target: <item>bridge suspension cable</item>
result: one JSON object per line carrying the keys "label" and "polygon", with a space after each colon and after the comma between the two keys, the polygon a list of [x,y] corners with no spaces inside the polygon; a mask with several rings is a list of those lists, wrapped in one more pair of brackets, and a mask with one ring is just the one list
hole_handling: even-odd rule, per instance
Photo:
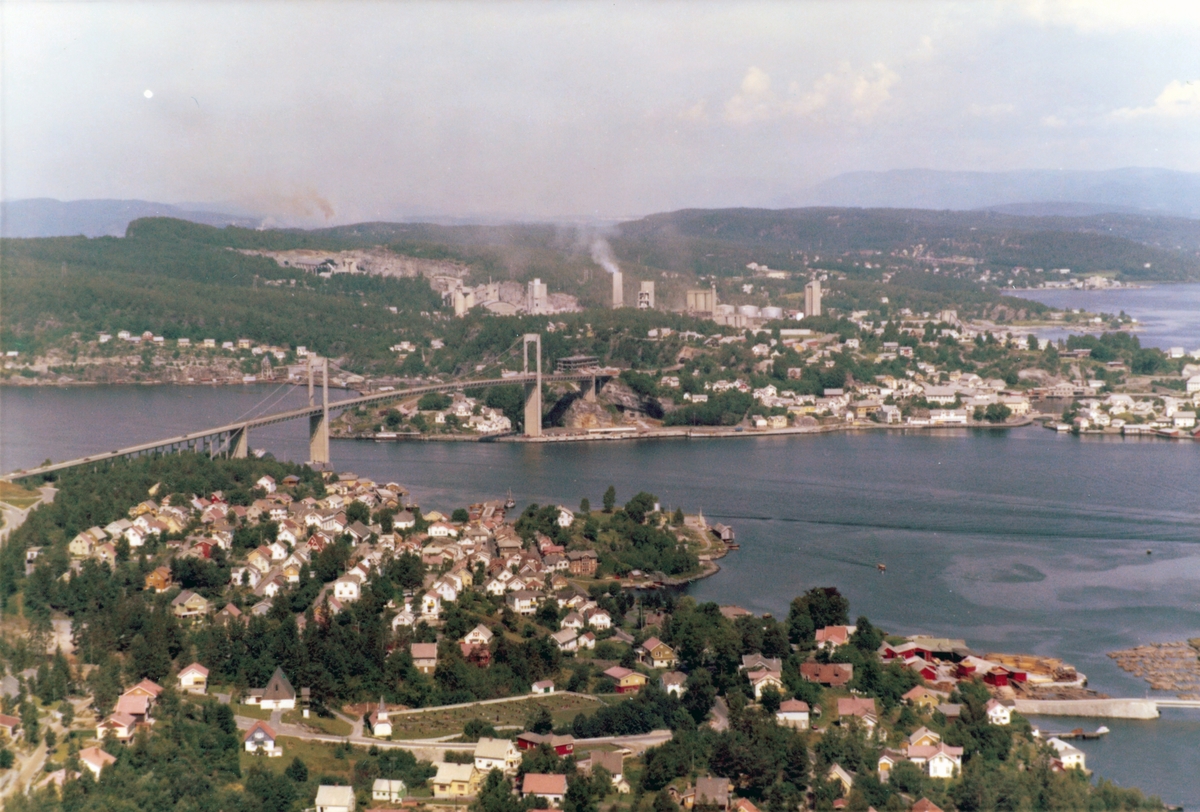
{"label": "bridge suspension cable", "polygon": [[[281,399],[295,389],[296,385],[285,381],[266,395],[257,403],[252,406],[232,421],[236,423],[249,418],[261,407],[267,408],[263,405],[273,398],[283,389],[290,387],[278,398]],[[271,406],[274,406],[279,400],[271,402]]]}

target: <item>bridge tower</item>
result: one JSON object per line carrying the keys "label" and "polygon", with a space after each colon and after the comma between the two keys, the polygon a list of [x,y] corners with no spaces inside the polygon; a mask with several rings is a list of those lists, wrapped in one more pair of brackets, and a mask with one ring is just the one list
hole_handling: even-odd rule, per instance
{"label": "bridge tower", "polygon": [[244,425],[242,427],[231,432],[229,439],[229,454],[234,458],[247,458],[249,453],[249,437],[248,426]]}
{"label": "bridge tower", "polygon": [[[322,380],[322,411],[309,417],[310,450],[309,459],[310,464],[320,467],[327,466],[330,462],[329,427],[328,370],[328,358],[320,358]],[[315,407],[314,396],[314,362],[310,354],[308,368],[308,390],[310,407]]]}
{"label": "bridge tower", "polygon": [[542,374],[541,351],[541,334],[525,334],[523,338],[523,370],[526,375],[530,374],[528,350],[530,344],[535,345],[536,358],[535,363],[535,381],[525,383],[525,410],[524,414],[525,436],[530,437],[542,437]]}

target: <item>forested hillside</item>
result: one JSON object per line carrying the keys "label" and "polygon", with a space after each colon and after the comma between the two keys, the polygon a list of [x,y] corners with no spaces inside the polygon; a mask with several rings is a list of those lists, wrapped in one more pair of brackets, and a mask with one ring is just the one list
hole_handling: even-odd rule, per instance
{"label": "forested hillside", "polygon": [[[557,317],[587,343],[555,341],[550,356],[588,351],[607,359],[621,359],[656,326],[713,331],[700,322],[661,313],[684,309],[686,289],[716,284],[721,303],[799,308],[804,284],[816,275],[825,278],[826,306],[847,315],[852,310],[932,312],[953,308],[965,317],[997,318],[998,311],[1035,315],[1045,310],[1040,304],[1004,298],[1004,288],[1045,284],[1052,269],[1071,268],[1070,275],[1052,274],[1059,282],[1098,272],[1127,281],[1200,279],[1200,221],[1127,215],[1084,217],[1020,217],[988,212],[830,209],[688,210],[648,217],[613,229],[606,237],[624,276],[627,302],[643,279],[655,282],[658,312],[611,311],[611,279],[592,257],[598,234],[546,225],[476,226],[370,223],[311,231],[220,228],[158,217],[134,221],[123,238],[0,239],[0,282],[5,300],[0,349],[34,356],[56,346],[67,367],[79,353],[119,354],[117,347],[83,347],[103,332],[149,333],[171,339],[231,341],[244,338],[280,348],[308,347],[357,373],[378,375],[465,371],[493,361],[523,332],[547,330],[545,316],[495,316],[476,308],[464,319],[454,320],[428,274],[406,277],[343,273],[323,275],[243,252],[311,249],[328,252],[376,249],[416,262],[444,262],[455,267],[466,285],[543,279],[551,292],[573,295],[585,312]],[[408,340],[417,350],[399,358],[392,346]]]}

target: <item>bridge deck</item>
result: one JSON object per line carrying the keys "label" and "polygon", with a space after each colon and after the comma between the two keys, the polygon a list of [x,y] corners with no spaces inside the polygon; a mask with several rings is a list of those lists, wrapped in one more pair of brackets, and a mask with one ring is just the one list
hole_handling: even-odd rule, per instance
{"label": "bridge deck", "polygon": [[[325,406],[313,405],[234,422],[229,424],[76,459],[13,472],[0,476],[0,480],[11,480],[61,471],[69,468],[98,463],[244,431],[255,428],[322,414]],[[532,384],[537,380],[537,374],[524,374],[497,379],[458,381],[431,384],[399,390],[373,393],[329,403],[329,411],[340,411],[358,406],[403,398],[434,392],[445,392],[501,386]],[[595,378],[606,378],[614,376],[611,371],[561,373],[541,376],[542,384],[589,381]]]}

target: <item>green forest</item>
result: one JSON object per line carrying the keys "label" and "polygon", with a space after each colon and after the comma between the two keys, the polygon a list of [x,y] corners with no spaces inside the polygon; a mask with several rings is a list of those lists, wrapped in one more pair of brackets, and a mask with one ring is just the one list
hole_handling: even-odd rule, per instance
{"label": "green forest", "polygon": [[[451,260],[469,269],[469,281],[544,279],[552,290],[575,295],[586,311],[566,321],[599,328],[591,348],[573,342],[569,352],[607,352],[614,329],[625,337],[642,337],[650,327],[686,328],[697,323],[667,314],[609,310],[609,278],[590,257],[587,235],[546,225],[492,227],[378,223],[309,231],[218,228],[165,218],[147,218],[130,223],[126,237],[18,239],[0,240],[0,279],[7,311],[0,332],[1,348],[32,354],[78,337],[89,342],[100,332],[124,329],[175,338],[234,340],[244,338],[279,346],[306,346],[342,362],[348,370],[378,374],[465,370],[507,349],[518,334],[546,328],[547,317],[495,317],[472,313],[467,319],[451,319],[427,279],[338,274],[327,279],[238,250],[385,248],[404,257]],[[1076,274],[1108,270],[1127,280],[1200,278],[1194,235],[1174,221],[1107,215],[1101,218],[1024,218],[991,213],[840,209],[684,211],[651,216],[614,227],[606,236],[626,275],[626,291],[639,280],[654,280],[662,308],[681,309],[685,288],[719,282],[723,302],[785,304],[797,301],[809,273],[834,273],[828,307],[878,310],[882,299],[917,312],[948,308],[976,314],[1000,304],[1040,313],[1040,304],[1004,298],[1000,289],[972,280],[977,271],[1007,272],[1011,267],[1070,267]],[[788,280],[757,279],[752,295],[728,281],[745,277],[748,262],[806,275]],[[919,256],[970,256],[981,265],[935,272]],[[388,348],[402,339],[420,347],[402,366]],[[436,337],[456,351],[435,355],[427,350]]]}

